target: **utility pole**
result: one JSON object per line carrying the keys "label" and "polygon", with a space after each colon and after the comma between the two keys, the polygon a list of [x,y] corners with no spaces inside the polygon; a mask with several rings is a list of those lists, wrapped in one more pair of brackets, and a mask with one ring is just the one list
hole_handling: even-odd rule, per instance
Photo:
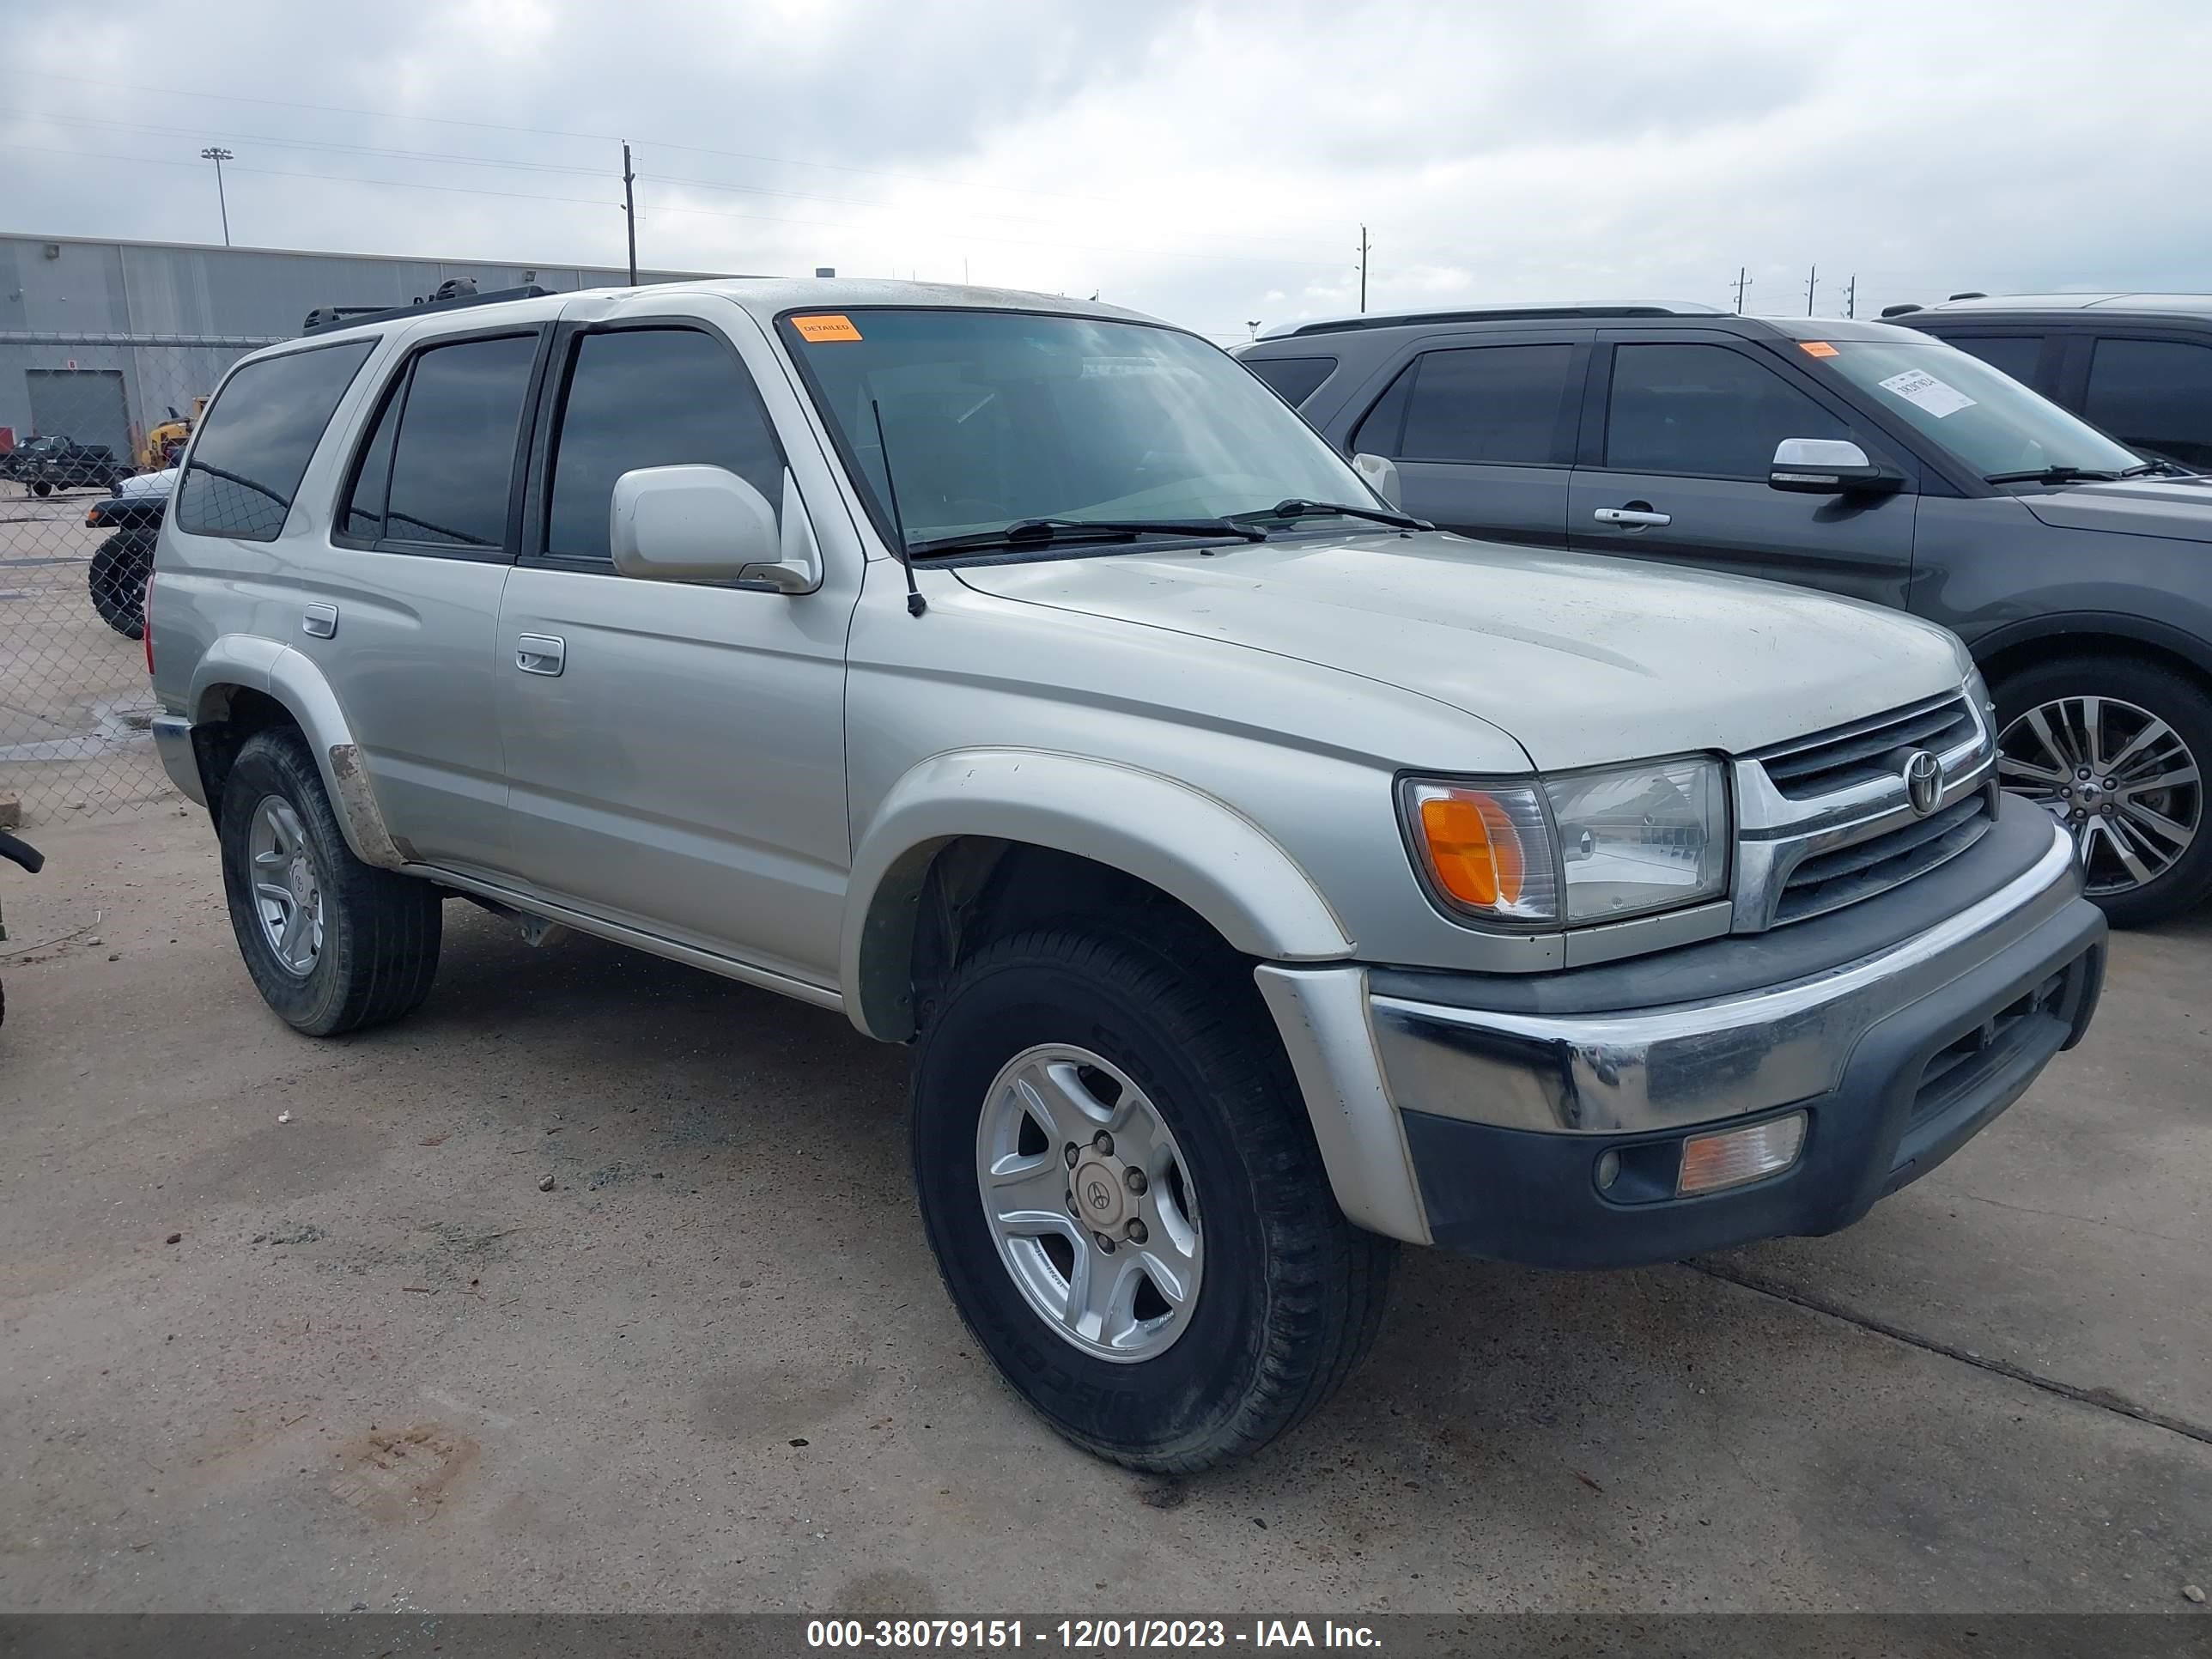
{"label": "utility pole", "polygon": [[1814,314],[1814,295],[1817,287],[1817,264],[1809,269],[1807,293],[1807,310],[1806,313],[1808,317]]}
{"label": "utility pole", "polygon": [[637,270],[634,192],[633,187],[635,175],[632,169],[630,144],[625,140],[623,144],[624,203],[628,237],[628,270],[629,285],[635,287],[637,283]]}
{"label": "utility pole", "polygon": [[1359,312],[1364,314],[1366,308],[1368,264],[1371,246],[1368,238],[1367,228],[1363,224],[1360,228],[1361,240],[1359,246]]}
{"label": "utility pole", "polygon": [[1855,319],[1856,273],[1853,273],[1847,285],[1845,301],[1847,319]]}
{"label": "utility pole", "polygon": [[1743,310],[1745,289],[1754,281],[1747,274],[1747,268],[1740,265],[1739,274],[1734,283],[1735,293],[1735,312],[1740,315]]}
{"label": "utility pole", "polygon": [[224,246],[231,246],[228,225],[227,205],[222,172],[222,162],[234,159],[233,152],[219,145],[202,149],[200,157],[215,162],[218,187],[219,209],[221,213]]}

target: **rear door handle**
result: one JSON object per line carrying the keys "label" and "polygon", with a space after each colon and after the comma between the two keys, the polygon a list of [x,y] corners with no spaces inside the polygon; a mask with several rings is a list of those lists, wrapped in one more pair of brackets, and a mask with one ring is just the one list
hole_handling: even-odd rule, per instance
{"label": "rear door handle", "polygon": [[560,676],[565,665],[565,641],[562,637],[526,633],[517,636],[515,659],[517,668],[523,672],[550,676]]}
{"label": "rear door handle", "polygon": [[1593,516],[1597,522],[1607,525],[1632,528],[1668,526],[1671,524],[1671,515],[1641,507],[1603,507],[1595,509]]}

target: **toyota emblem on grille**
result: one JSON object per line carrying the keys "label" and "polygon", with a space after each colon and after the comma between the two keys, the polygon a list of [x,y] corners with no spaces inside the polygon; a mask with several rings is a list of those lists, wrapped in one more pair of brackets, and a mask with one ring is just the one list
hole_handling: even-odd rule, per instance
{"label": "toyota emblem on grille", "polygon": [[1925,817],[1935,811],[1942,792],[1944,778],[1942,763],[1936,755],[1924,750],[1917,750],[1910,754],[1904,766],[1903,775],[1910,805],[1917,817]]}

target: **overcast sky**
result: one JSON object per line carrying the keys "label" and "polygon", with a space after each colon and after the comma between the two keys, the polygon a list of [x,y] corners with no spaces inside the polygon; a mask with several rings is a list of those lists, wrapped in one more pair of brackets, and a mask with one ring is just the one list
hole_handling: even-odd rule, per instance
{"label": "overcast sky", "polygon": [[623,261],[619,139],[635,143],[641,264],[720,271],[921,276],[1103,296],[1228,339],[1263,325],[1356,309],[1358,228],[1371,234],[1370,309],[1503,300],[1670,298],[1729,304],[1738,265],[1750,268],[1747,309],[1803,313],[1808,267],[1819,265],[1816,310],[1839,315],[1854,272],[1859,316],[1899,300],[2054,287],[2212,289],[2212,221],[2197,173],[2209,147],[2212,8],[2202,0],[1810,3],[1183,4],[1135,0],[1073,7],[1023,0],[752,0],[724,7],[673,0],[401,0],[307,10],[280,0],[198,0],[181,11],[27,4],[14,11],[0,86],[0,229],[211,242],[221,237],[207,143],[225,145],[232,236],[239,244],[544,263]]}

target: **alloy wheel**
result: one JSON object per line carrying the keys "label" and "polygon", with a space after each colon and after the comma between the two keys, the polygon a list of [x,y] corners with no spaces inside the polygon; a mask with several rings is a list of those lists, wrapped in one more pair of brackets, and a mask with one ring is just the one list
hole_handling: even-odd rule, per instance
{"label": "alloy wheel", "polygon": [[1181,1150],[1156,1107],[1127,1076],[1091,1050],[1058,1044],[1031,1048],[1010,1059],[989,1086],[977,1129],[976,1173],[985,1217],[1002,1262],[1033,1310],[1061,1338],[1087,1355],[1126,1364],[1154,1358],[1172,1345],[1188,1326],[1202,1282],[1203,1243],[1195,1190]]}
{"label": "alloy wheel", "polygon": [[2171,724],[2136,704],[2112,697],[2081,696],[2056,699],[2029,708],[2008,723],[2000,738],[1999,775],[2005,787],[2046,808],[2073,836],[2088,894],[2106,896],[2144,886],[2171,870],[2194,842],[2201,826],[2203,801],[2197,758]]}
{"label": "alloy wheel", "polygon": [[264,939],[282,968],[302,979],[312,974],[324,942],[324,910],[321,883],[301,818],[290,802],[276,794],[261,799],[252,817],[248,843],[248,860],[253,904]]}

